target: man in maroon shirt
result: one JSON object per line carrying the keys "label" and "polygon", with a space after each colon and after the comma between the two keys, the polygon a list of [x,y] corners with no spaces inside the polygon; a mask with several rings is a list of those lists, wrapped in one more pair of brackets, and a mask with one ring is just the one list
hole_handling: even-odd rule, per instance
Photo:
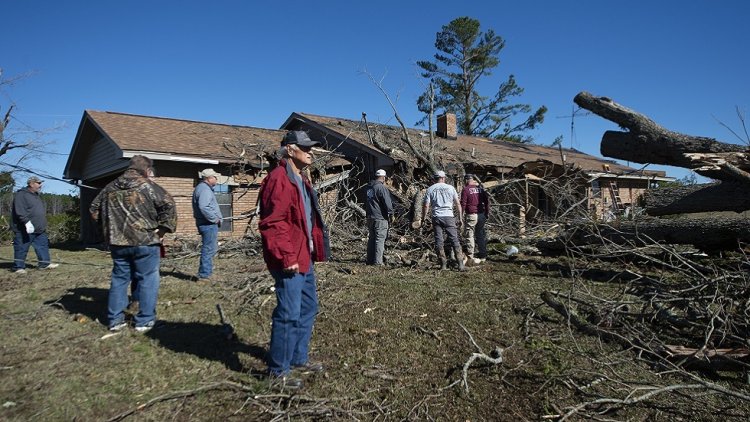
{"label": "man in maroon shirt", "polygon": [[[465,185],[461,195],[461,206],[464,210],[465,215],[464,236],[466,241],[467,255],[467,259],[473,263],[478,264],[485,260],[487,255],[486,246],[486,237],[485,224],[489,214],[489,196],[481,185],[479,185],[477,177],[472,174],[466,174],[465,179]],[[478,250],[475,256],[475,249],[479,249]]]}

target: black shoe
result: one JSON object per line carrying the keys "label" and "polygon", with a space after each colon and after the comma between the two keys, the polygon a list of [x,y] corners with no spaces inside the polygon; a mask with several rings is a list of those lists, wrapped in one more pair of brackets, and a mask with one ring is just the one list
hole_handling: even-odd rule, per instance
{"label": "black shoe", "polygon": [[324,371],[324,365],[319,362],[312,362],[308,361],[307,363],[300,365],[294,365],[293,370],[301,371],[303,373],[318,373]]}
{"label": "black shoe", "polygon": [[281,390],[287,389],[294,390],[298,390],[304,388],[304,383],[301,379],[288,376],[277,376],[271,375],[269,376],[271,387]]}

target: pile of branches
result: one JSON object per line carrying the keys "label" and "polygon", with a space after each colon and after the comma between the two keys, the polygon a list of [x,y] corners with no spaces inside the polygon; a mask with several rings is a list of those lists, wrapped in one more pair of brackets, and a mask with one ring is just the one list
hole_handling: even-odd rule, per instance
{"label": "pile of branches", "polygon": [[[574,331],[595,337],[629,351],[635,359],[643,361],[658,374],[669,374],[662,384],[649,385],[650,392],[666,393],[684,389],[712,392],[750,401],[749,379],[750,369],[750,260],[746,247],[738,252],[725,254],[720,258],[708,256],[694,249],[676,245],[665,245],[643,238],[636,244],[624,245],[602,239],[598,248],[582,248],[572,243],[567,245],[567,274],[574,280],[567,290],[545,291],[540,295],[542,302],[559,314]],[[576,413],[583,413],[595,409],[599,412],[637,403],[638,391],[644,389],[643,385],[632,385],[621,397],[606,397],[572,406],[558,416],[563,420]],[[593,294],[592,282],[605,282],[616,288],[606,296]],[[618,365],[612,365],[614,377],[624,380],[630,378],[625,374],[618,374]],[[642,400],[652,397],[646,394]]]}
{"label": "pile of branches", "polygon": [[[556,240],[563,248],[568,266],[562,271],[573,280],[566,290],[544,291],[539,297],[548,308],[555,311],[572,330],[621,347],[653,370],[659,381],[646,385],[631,382],[618,364],[609,365],[610,371],[598,379],[617,382],[617,392],[600,390],[592,399],[568,406],[548,419],[565,420],[577,414],[592,418],[625,406],[649,404],[659,395],[674,394],[695,398],[708,392],[732,400],[750,401],[750,248],[748,244],[746,196],[732,197],[726,193],[747,189],[747,147],[722,144],[710,139],[690,137],[667,131],[646,118],[607,99],[581,93],[575,98],[578,104],[620,124],[632,132],[607,132],[602,142],[602,151],[618,158],[628,150],[632,154],[646,154],[631,160],[683,165],[707,176],[718,178],[723,182],[688,189],[678,188],[671,190],[653,190],[645,202],[647,217],[603,223],[587,220],[569,222]],[[674,213],[728,210],[722,215],[674,215]],[[593,282],[608,284],[608,295],[594,293]],[[727,400],[714,404],[718,415],[726,406]],[[704,202],[700,199],[714,194],[715,201]],[[627,142],[639,144],[639,148],[629,148]],[[652,216],[668,216],[658,220]]]}

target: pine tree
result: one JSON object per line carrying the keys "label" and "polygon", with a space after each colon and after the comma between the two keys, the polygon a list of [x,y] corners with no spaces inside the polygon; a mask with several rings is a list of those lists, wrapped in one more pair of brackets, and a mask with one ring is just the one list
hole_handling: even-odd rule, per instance
{"label": "pine tree", "polygon": [[[469,17],[458,17],[445,26],[436,35],[435,46],[439,52],[434,55],[435,61],[418,61],[417,65],[422,69],[421,75],[429,80],[437,88],[433,106],[435,110],[457,114],[458,133],[523,142],[532,142],[531,138],[521,134],[543,122],[547,108],[543,106],[532,113],[532,107],[527,104],[509,104],[511,98],[522,94],[524,89],[518,86],[513,75],[509,75],[507,81],[501,83],[495,95],[491,98],[478,94],[477,83],[481,78],[492,75],[492,70],[499,66],[499,54],[505,45],[505,41],[490,29],[483,33],[480,30],[480,21]],[[417,103],[421,112],[430,113],[429,94],[425,93],[419,97]],[[529,115],[521,122],[515,122],[518,116]],[[425,118],[417,124],[424,123]]]}

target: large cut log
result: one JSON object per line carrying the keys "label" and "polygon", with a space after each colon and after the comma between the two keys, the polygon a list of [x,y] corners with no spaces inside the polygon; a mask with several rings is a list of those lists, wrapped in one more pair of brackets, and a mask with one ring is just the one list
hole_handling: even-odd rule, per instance
{"label": "large cut log", "polygon": [[640,163],[663,164],[692,169],[702,175],[721,180],[731,180],[746,179],[750,170],[750,152],[746,146],[720,142],[712,138],[687,135],[665,129],[647,117],[616,103],[607,97],[596,97],[586,92],[581,92],[573,99],[576,104],[629,130],[628,132],[614,131],[607,131],[603,136],[601,144],[601,153],[605,156]]}
{"label": "large cut log", "polygon": [[660,188],[647,191],[640,199],[639,206],[643,207],[648,215],[659,216],[673,214],[720,211],[731,211],[740,212],[750,210],[750,185],[731,182],[717,183]]}
{"label": "large cut log", "polygon": [[715,212],[713,213],[689,214],[678,215],[672,218],[649,218],[641,220],[620,222],[618,226],[602,227],[600,233],[604,237],[617,242],[633,242],[645,244],[650,244],[654,241],[672,244],[689,244],[705,250],[731,249],[739,247],[740,242],[745,243],[750,242],[750,212],[737,213],[729,212]]}

